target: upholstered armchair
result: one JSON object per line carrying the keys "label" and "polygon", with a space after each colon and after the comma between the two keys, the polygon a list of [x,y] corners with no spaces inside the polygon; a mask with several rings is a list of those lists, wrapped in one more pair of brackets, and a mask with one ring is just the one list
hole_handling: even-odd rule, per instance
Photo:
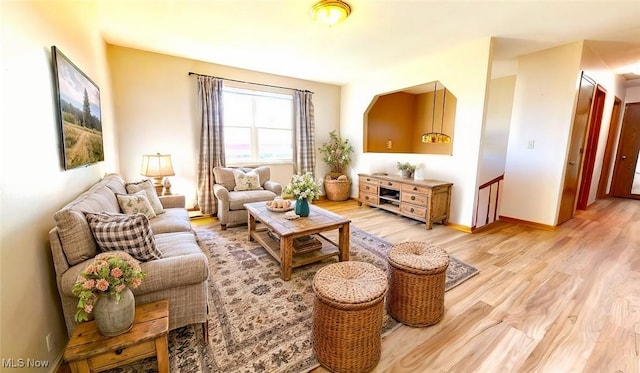
{"label": "upholstered armchair", "polygon": [[234,168],[214,167],[213,172],[215,181],[213,191],[218,203],[217,210],[217,216],[220,222],[222,230],[226,230],[227,226],[246,224],[248,219],[247,212],[243,205],[246,203],[272,200],[282,192],[282,184],[270,180],[270,168],[266,166],[262,166],[254,169],[248,168]]}

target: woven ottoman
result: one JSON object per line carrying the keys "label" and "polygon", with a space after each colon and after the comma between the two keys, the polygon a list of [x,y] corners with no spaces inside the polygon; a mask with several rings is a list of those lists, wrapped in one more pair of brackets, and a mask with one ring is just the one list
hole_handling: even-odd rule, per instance
{"label": "woven ottoman", "polygon": [[347,261],[328,265],[320,269],[313,278],[313,286],[315,297],[313,315],[312,342],[317,360],[327,369],[334,372],[364,372],[372,370],[377,364],[380,358],[382,321],[384,312],[384,297],[387,291],[387,277],[385,272],[368,263],[353,261]]}
{"label": "woven ottoman", "polygon": [[449,255],[440,247],[422,242],[403,242],[392,247],[388,256],[390,267],[390,287],[387,302],[390,315],[403,324],[418,327],[429,326],[440,321],[444,314],[444,299],[446,276],[446,270],[449,264]]}

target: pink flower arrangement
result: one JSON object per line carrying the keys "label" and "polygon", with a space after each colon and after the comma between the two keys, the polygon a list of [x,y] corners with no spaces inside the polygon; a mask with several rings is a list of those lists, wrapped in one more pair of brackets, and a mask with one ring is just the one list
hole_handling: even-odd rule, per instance
{"label": "pink flower arrangement", "polygon": [[109,294],[116,297],[119,300],[121,296],[121,292],[128,287],[132,289],[136,288],[141,284],[142,280],[147,275],[141,270],[139,262],[124,252],[118,251],[99,254],[91,264],[78,276],[77,280],[72,289],[73,294],[79,297],[75,320],[79,322],[88,320],[89,315],[92,311],[99,294]]}

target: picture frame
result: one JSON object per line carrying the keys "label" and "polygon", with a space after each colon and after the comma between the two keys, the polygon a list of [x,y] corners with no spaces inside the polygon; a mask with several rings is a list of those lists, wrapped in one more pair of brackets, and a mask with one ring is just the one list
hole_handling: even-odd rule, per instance
{"label": "picture frame", "polygon": [[104,151],[102,129],[100,94],[99,87],[82,71],[63,54],[56,46],[51,46],[53,64],[57,111],[57,116],[60,132],[62,163],[63,168],[67,170],[90,165],[104,160]]}

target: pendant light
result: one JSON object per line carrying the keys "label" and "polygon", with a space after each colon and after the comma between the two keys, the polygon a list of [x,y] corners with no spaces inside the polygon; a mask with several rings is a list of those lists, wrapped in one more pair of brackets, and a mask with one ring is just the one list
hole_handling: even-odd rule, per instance
{"label": "pendant light", "polygon": [[340,0],[323,0],[313,5],[311,12],[314,19],[331,27],[345,20],[351,14],[351,7],[346,3]]}
{"label": "pendant light", "polygon": [[433,100],[432,111],[431,132],[423,134],[421,139],[423,143],[442,143],[446,144],[451,142],[451,137],[443,133],[444,121],[445,110],[446,96],[446,87],[444,87],[444,91],[442,111],[441,127],[440,132],[435,132],[434,128],[435,118],[435,110],[437,90],[437,81],[435,81],[434,84]]}

